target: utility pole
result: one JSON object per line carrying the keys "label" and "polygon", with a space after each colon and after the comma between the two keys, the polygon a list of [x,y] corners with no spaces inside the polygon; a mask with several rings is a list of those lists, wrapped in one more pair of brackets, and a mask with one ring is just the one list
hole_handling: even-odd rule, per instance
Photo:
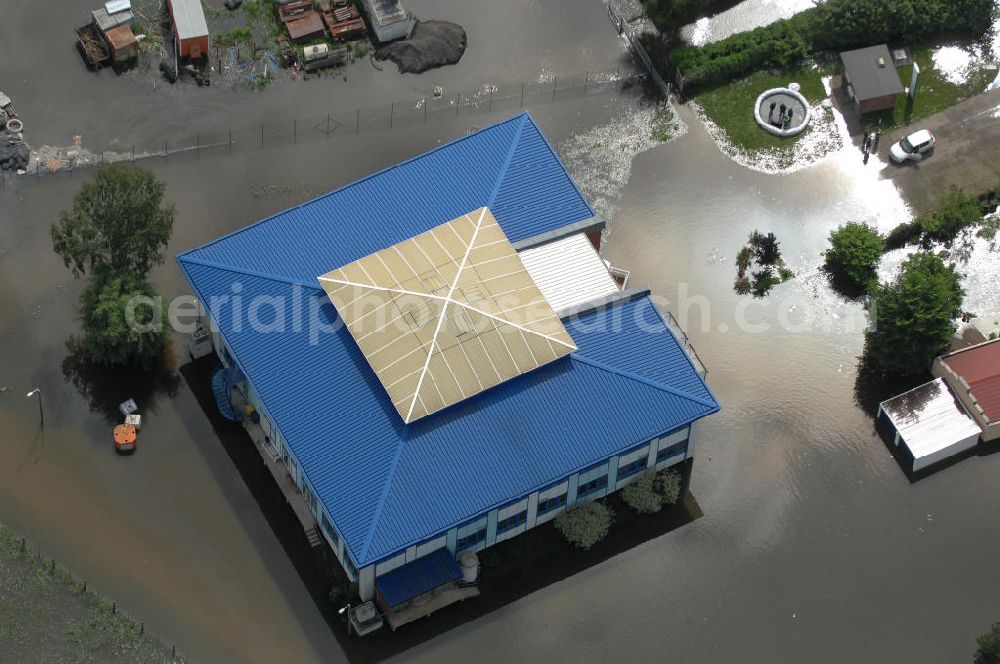
{"label": "utility pole", "polygon": [[41,390],[40,388],[35,388],[26,394],[27,399],[37,395],[38,397],[39,410],[40,422],[40,427],[43,432],[44,430],[44,416],[42,399]]}

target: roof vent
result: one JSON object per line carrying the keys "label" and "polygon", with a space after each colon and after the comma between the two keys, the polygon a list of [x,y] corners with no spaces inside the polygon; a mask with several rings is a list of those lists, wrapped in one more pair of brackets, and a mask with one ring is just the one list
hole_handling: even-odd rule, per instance
{"label": "roof vent", "polygon": [[886,66],[886,62],[884,58],[885,57],[879,57],[878,60],[878,67],[881,68],[885,68]]}

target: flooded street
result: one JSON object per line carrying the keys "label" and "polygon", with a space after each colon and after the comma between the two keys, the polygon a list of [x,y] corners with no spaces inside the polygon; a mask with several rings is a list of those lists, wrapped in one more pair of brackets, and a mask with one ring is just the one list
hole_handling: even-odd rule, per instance
{"label": "flooded street", "polygon": [[[586,194],[610,216],[603,257],[632,272],[632,285],[647,284],[682,323],[709,370],[708,380],[724,409],[700,425],[691,488],[705,517],[402,653],[398,661],[464,662],[472,651],[481,662],[594,661],[761,662],[969,662],[979,634],[1000,617],[1000,576],[993,571],[1000,544],[1000,454],[972,458],[911,485],[874,430],[873,418],[858,404],[856,366],[866,317],[862,306],[833,293],[819,269],[829,231],[848,220],[869,220],[885,232],[912,215],[893,182],[849,146],[812,166],[779,177],[746,169],[722,154],[689,108],[679,110],[687,133],[655,147],[645,134],[651,115],[632,93],[551,102],[528,108]],[[22,533],[195,661],[342,662],[347,657],[183,380],[142,384],[143,438],[141,451],[128,459],[114,455],[106,412],[134,390],[80,372],[65,341],[77,331],[76,306],[81,286],[52,252],[48,229],[88,173],[17,179],[0,189],[0,384],[9,388],[0,394],[0,521]],[[349,106],[414,94],[436,84],[468,86],[478,78],[544,77],[547,71],[614,68],[622,50],[600,4],[527,1],[489,4],[409,0],[418,16],[465,22],[470,37],[491,45],[454,68],[415,78],[375,72],[366,62],[348,85],[326,80],[275,85],[260,93],[148,87],[58,66],[51,79],[26,71],[17,85],[2,83],[41,141],[66,142],[77,132],[101,142],[151,136],[168,126],[221,122],[234,112],[253,118],[300,104],[339,104],[335,90],[350,90]],[[218,152],[144,161],[164,181],[178,214],[167,263],[153,274],[165,297],[189,292],[172,255],[507,116],[505,112],[227,156]],[[759,301],[734,294],[735,254],[753,229],[775,233],[795,278]],[[978,247],[967,266],[968,309],[1000,314],[1000,255]],[[492,34],[473,14],[510,11],[566,19]],[[63,44],[89,3],[72,0],[41,29]],[[12,21],[27,21],[29,3],[3,3],[0,18],[6,40]],[[24,392],[42,387],[46,428]],[[567,34],[547,41],[538,35],[552,28]],[[44,44],[22,43],[36,58]],[[184,362],[180,337],[174,355]]]}

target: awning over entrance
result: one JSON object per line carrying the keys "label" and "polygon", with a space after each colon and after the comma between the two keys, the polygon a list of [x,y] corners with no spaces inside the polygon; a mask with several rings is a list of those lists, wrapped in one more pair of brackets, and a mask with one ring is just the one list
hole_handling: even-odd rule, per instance
{"label": "awning over entrance", "polygon": [[412,599],[447,583],[458,580],[462,577],[461,568],[448,548],[442,548],[376,578],[376,588],[390,610],[401,606]]}

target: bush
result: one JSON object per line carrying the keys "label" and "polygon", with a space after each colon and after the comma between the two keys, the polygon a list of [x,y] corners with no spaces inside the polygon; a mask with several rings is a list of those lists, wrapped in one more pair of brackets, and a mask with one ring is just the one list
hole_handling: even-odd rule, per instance
{"label": "bush", "polygon": [[983,215],[977,198],[967,195],[960,189],[952,185],[949,192],[942,200],[935,212],[916,221],[927,240],[950,241],[954,240],[961,231],[976,224],[982,219]]}
{"label": "bush", "polygon": [[640,514],[646,514],[660,512],[664,503],[663,498],[655,489],[653,476],[646,474],[625,487],[622,492],[623,499],[628,506]]}
{"label": "bush", "polygon": [[992,625],[990,632],[981,636],[977,640],[978,647],[975,656],[973,664],[1000,664],[1000,622]]}
{"label": "bush", "polygon": [[825,268],[834,275],[843,275],[859,288],[866,289],[876,278],[876,271],[881,255],[885,249],[885,241],[875,228],[859,222],[849,222],[830,233],[829,241],[832,247],[825,252]]}
{"label": "bush", "polygon": [[[993,0],[897,0],[891,3],[880,0],[828,0],[824,3],[784,20],[698,47],[689,46],[673,50],[669,63],[683,72],[686,92],[726,82],[762,68],[784,69],[819,50],[845,50],[885,42],[918,42],[947,33],[963,32],[981,36],[992,24]],[[650,12],[654,20],[659,16]]]}
{"label": "bush", "polygon": [[563,512],[557,516],[554,523],[556,528],[568,542],[581,549],[588,550],[595,544],[608,535],[612,520],[612,514],[610,508],[599,502],[585,502]]}
{"label": "bush", "polygon": [[896,226],[885,238],[885,251],[895,250],[903,247],[909,244],[916,244],[921,233],[921,229],[918,223],[915,222],[911,223],[902,223]]}
{"label": "bush", "polygon": [[673,505],[677,504],[680,498],[682,482],[681,474],[677,471],[672,469],[669,469],[659,472],[654,483],[655,490],[660,494],[664,504]]}
{"label": "bush", "polygon": [[893,283],[878,286],[873,293],[873,306],[874,328],[866,332],[865,360],[881,372],[906,375],[917,374],[926,371],[931,361],[951,340],[956,329],[954,321],[961,313],[961,306],[964,293],[960,285],[959,276],[952,265],[945,265],[941,258],[922,251],[911,256],[903,263],[900,274]]}

